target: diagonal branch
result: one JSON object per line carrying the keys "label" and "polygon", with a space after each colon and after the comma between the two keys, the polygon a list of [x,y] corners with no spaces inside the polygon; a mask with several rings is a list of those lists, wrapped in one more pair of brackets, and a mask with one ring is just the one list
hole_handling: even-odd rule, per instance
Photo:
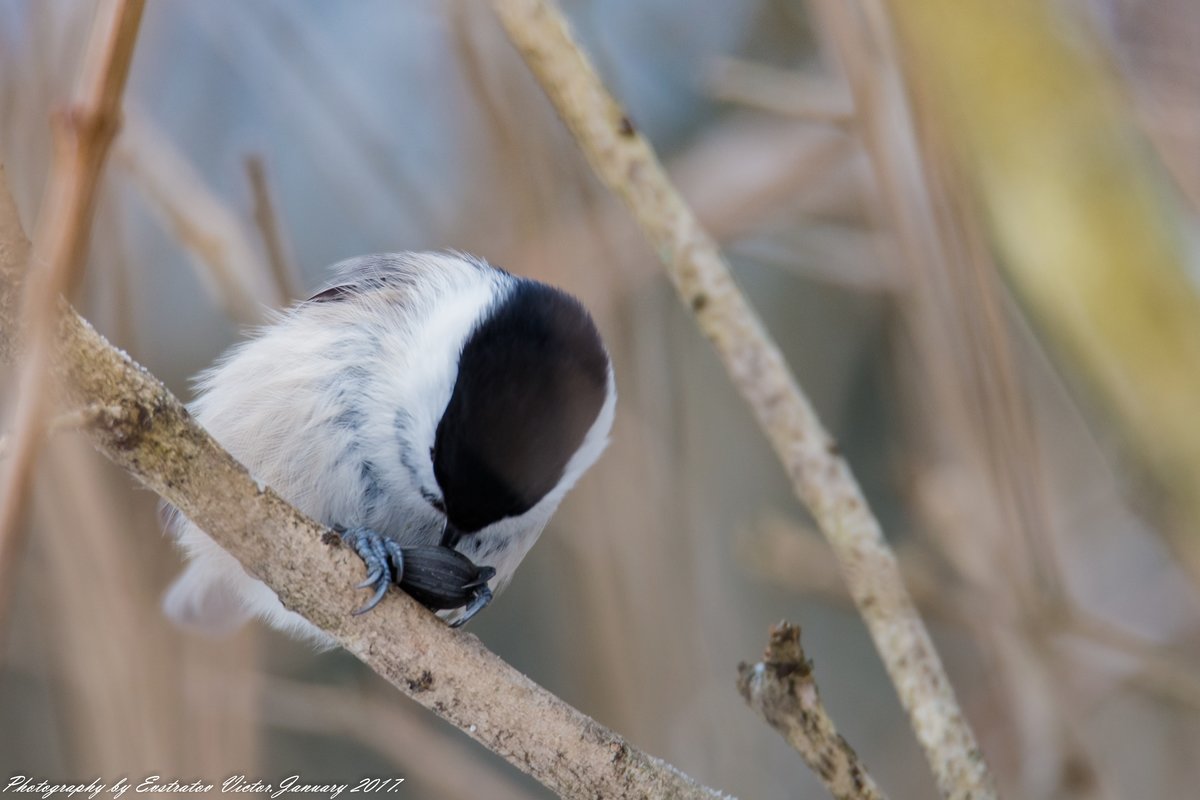
{"label": "diagonal branch", "polygon": [[[156,378],[112,346],[63,302],[61,306],[54,368],[73,401],[108,411],[86,430],[100,451],[178,508],[278,594],[283,604],[334,636],[339,643],[392,684],[565,798],[723,798],[669,765],[645,753],[524,676],[485,647],[475,636],[454,631],[401,592],[392,592],[370,615],[351,616],[358,601],[350,587],[361,575],[361,564],[336,535],[301,515],[270,489],[261,485],[210,437]],[[0,179],[0,280],[17,276],[9,257],[27,249],[6,184]],[[10,315],[0,317],[0,340],[14,332]]]}
{"label": "diagonal branch", "polygon": [[574,40],[559,8],[549,0],[493,0],[493,6],[514,44],[551,99],[599,177],[623,199],[662,259],[682,299],[692,310],[703,333],[712,341],[732,380],[751,407],[791,479],[796,495],[808,506],[838,558],[844,578],[898,692],[944,797],[984,799],[995,795],[993,781],[928,634],[901,579],[896,559],[846,462],[796,382],[780,352],[734,282],[719,249],[669,181],[654,152],[607,90]]}
{"label": "diagonal branch", "polygon": [[860,762],[856,753],[838,732],[820,700],[812,669],[801,645],[799,627],[783,622],[771,629],[769,642],[762,661],[752,665],[739,664],[738,688],[748,705],[756,711],[790,743],[818,775],[836,800],[887,800],[885,796]]}

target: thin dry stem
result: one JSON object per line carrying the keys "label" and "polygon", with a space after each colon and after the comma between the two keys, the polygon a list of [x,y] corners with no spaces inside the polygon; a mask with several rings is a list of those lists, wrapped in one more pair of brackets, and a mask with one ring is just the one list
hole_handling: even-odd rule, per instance
{"label": "thin dry stem", "polygon": [[[1190,665],[1157,643],[1109,624],[1072,606],[1048,608],[1033,626],[964,586],[963,576],[941,570],[914,546],[896,548],[904,579],[923,615],[970,630],[984,628],[1002,635],[1040,635],[1059,641],[1075,639],[1113,654],[1122,654],[1138,663],[1137,671],[1127,681],[1140,691],[1200,710],[1200,679]],[[737,538],[735,553],[752,575],[782,589],[818,596],[832,603],[847,604],[852,602],[843,581],[836,574],[836,564],[827,547],[811,532],[786,519],[771,516]],[[1081,668],[1089,662],[1073,653],[1070,663]]]}
{"label": "thin dry stem", "polygon": [[[852,601],[833,554],[827,544],[814,530],[781,516],[771,515],[761,520],[750,530],[744,531],[735,541],[735,555],[755,577],[787,590],[820,596],[837,604],[848,604]],[[984,610],[978,602],[965,609],[954,591],[961,584],[941,572],[919,545],[911,541],[899,545],[895,551],[905,583],[922,614],[942,622],[966,623],[970,614]]]}
{"label": "thin dry stem", "polygon": [[[988,586],[996,563],[1005,563],[1010,585],[997,597],[1001,600],[1024,598],[1035,585],[1045,597],[1057,597],[1059,580],[1047,530],[1046,503],[1037,477],[1039,464],[1025,413],[1020,377],[1015,371],[1008,334],[988,258],[969,215],[956,206],[963,198],[950,196],[944,172],[937,169],[936,146],[919,151],[902,86],[890,62],[890,33],[868,2],[815,1],[810,7],[851,88],[861,137],[876,180],[878,204],[885,226],[896,234],[901,263],[913,289],[902,296],[902,308],[919,355],[929,362],[951,366],[949,381],[931,369],[922,374],[923,399],[933,398],[935,423],[929,437],[934,446],[960,455],[972,445],[982,454],[958,480],[967,484],[982,483],[981,490],[998,499],[997,524],[974,526],[975,536],[964,537],[955,529],[945,529],[944,550],[978,586]],[[1011,583],[1022,591],[1011,592]]]}
{"label": "thin dry stem", "polygon": [[269,268],[258,255],[241,219],[207,184],[203,177],[164,132],[143,114],[130,112],[126,129],[117,148],[118,163],[127,168],[135,179],[135,184],[146,196],[150,210],[158,215],[192,257],[191,262],[204,286],[231,319],[244,324],[262,323],[264,306],[283,304],[288,298],[277,291]]}
{"label": "thin dry stem", "polygon": [[829,80],[810,77],[802,73],[731,58],[718,60],[709,81],[710,91],[718,99],[789,117],[846,128],[854,121],[853,105],[845,88]]}
{"label": "thin dry stem", "polygon": [[[64,112],[56,113],[51,121],[54,144],[52,175],[45,194],[31,261],[32,267],[21,306],[19,329],[27,339],[26,355],[20,366],[10,456],[6,461],[0,493],[0,626],[5,618],[9,587],[21,549],[20,524],[39,447],[50,390],[49,367],[57,299],[77,286],[85,262],[97,187],[113,140],[120,125],[122,97],[146,0],[116,0],[101,4],[89,38],[77,102]],[[15,251],[24,246],[15,242]]]}
{"label": "thin dry stem", "polygon": [[870,631],[945,797],[994,797],[993,781],[929,637],[902,582],[896,560],[835,442],[825,431],[775,345],[733,281],[728,268],[712,240],[672,186],[652,150],[605,88],[570,34],[565,19],[554,4],[540,0],[493,0],[493,5],[515,45],[541,83],[601,179],[624,200],[662,258],[679,293],[718,352],[736,387],[746,398],[788,472],[798,497],[807,504],[834,550],[856,604]]}
{"label": "thin dry stem", "polygon": [[837,800],[883,800],[886,796],[875,783],[853,749],[839,733],[820,700],[811,664],[805,654],[800,641],[800,628],[784,621],[771,628],[769,642],[760,663],[739,665],[738,688],[748,705],[757,712],[796,749]]}
{"label": "thin dry stem", "polygon": [[1001,4],[977,0],[888,1],[906,79],[929,112],[988,223],[988,235],[1009,278],[1055,351],[1122,427],[1126,444],[1160,484],[1166,531],[1182,565],[1200,582],[1200,431],[1193,418],[1200,401],[1200,300],[1190,268],[1195,256],[1176,201],[1147,155],[1107,63],[1088,42],[1088,26],[1062,8],[1036,0],[1015,0]]}
{"label": "thin dry stem", "polygon": [[299,282],[294,264],[289,254],[278,213],[272,199],[263,158],[257,154],[245,158],[245,165],[254,200],[253,215],[264,245],[272,276],[284,305],[300,297]]}
{"label": "thin dry stem", "polygon": [[[359,600],[351,587],[361,576],[361,562],[329,531],[301,515],[270,489],[260,484],[207,434],[158,380],[114,348],[64,303],[60,309],[55,370],[73,401],[121,408],[121,414],[107,415],[86,430],[95,444],[107,456],[184,513],[277,593],[284,606],[309,619],[396,687],[564,797],[581,798],[716,798],[724,796],[703,786],[671,766],[629,745],[625,740],[539,686],[487,649],[476,637],[453,630],[402,592],[392,592],[370,615],[351,615]],[[13,208],[6,203],[7,187],[0,187],[0,210]],[[0,329],[11,330],[13,320],[0,318]],[[19,247],[20,242],[2,242],[0,248]],[[20,229],[0,221],[0,231]]]}

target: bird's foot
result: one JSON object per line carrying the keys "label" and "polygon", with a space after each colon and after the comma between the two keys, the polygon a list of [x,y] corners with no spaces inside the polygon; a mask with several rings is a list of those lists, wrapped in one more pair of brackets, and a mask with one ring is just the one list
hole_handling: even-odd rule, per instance
{"label": "bird's foot", "polygon": [[[451,623],[451,627],[456,628],[463,626],[472,618],[489,604],[493,598],[493,594],[489,587],[485,583],[475,589],[472,601],[466,607],[461,616],[460,616]],[[490,567],[485,569],[492,570],[494,575],[494,569]]]}
{"label": "bird's foot", "polygon": [[359,615],[371,610],[382,600],[390,584],[394,583],[431,611],[465,608],[461,616],[451,624],[459,628],[489,604],[493,595],[486,583],[497,574],[491,566],[478,566],[457,550],[441,546],[402,547],[395,541],[373,530],[366,528],[343,529],[335,528],[344,542],[362,558],[367,570],[367,578],[355,588],[371,588],[376,591],[366,605],[353,613]]}
{"label": "bird's foot", "polygon": [[395,541],[373,530],[361,527],[348,530],[335,528],[344,542],[352,548],[363,560],[367,570],[367,576],[364,581],[356,585],[357,589],[373,588],[375,592],[371,599],[361,608],[352,613],[357,616],[371,610],[380,602],[392,583],[401,583],[405,573],[405,558],[403,548]]}

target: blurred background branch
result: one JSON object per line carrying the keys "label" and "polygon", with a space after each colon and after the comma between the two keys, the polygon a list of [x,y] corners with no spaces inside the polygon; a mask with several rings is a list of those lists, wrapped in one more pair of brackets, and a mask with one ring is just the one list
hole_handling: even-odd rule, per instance
{"label": "blurred background branch", "polygon": [[[77,98],[69,108],[57,111],[50,121],[55,158],[32,246],[18,324],[26,345],[16,385],[20,388],[12,409],[10,454],[0,470],[0,631],[6,625],[14,573],[22,545],[22,521],[48,408],[52,405],[50,370],[55,313],[60,297],[75,290],[86,263],[97,190],[110,148],[121,123],[123,95],[144,8],[144,0],[108,0],[97,5],[97,15],[87,45]],[[14,253],[26,249],[19,240],[7,246]]]}
{"label": "blurred background branch", "polygon": [[1002,266],[1070,373],[1091,381],[1103,408],[1120,422],[1127,443],[1164,491],[1166,530],[1194,579],[1200,581],[1200,435],[1194,414],[1200,406],[1200,298],[1197,294],[1195,234],[1161,172],[1146,165],[1144,148],[1113,85],[1103,57],[1080,45],[1089,32],[1071,11],[1031,0],[1007,3],[923,1],[891,4],[917,113],[931,116],[924,129],[939,131],[939,140],[959,161],[965,182],[978,193]]}
{"label": "blurred background branch", "polygon": [[265,309],[282,305],[293,296],[284,294],[282,285],[273,281],[268,262],[260,258],[239,215],[212,191],[184,156],[179,153],[168,137],[139,111],[128,114],[128,123],[117,152],[119,164],[133,174],[137,188],[144,192],[151,208],[157,213],[174,236],[193,256],[192,262],[205,288],[230,318],[244,324],[261,323]]}
{"label": "blurred background branch", "polygon": [[735,283],[716,245],[671,184],[654,153],[607,90],[570,35],[565,18],[551,0],[496,0],[493,5],[514,43],[542,85],[599,176],[626,204],[661,256],[682,300],[691,308],[703,333],[713,343],[733,382],[751,408],[787,471],[799,499],[806,504],[832,547],[855,604],[871,632],[944,798],[991,797],[995,790],[981,751],[960,708],[936,651],[904,585],[894,556],[848,465],[789,370],[784,357]]}
{"label": "blurred background branch", "polygon": [[260,155],[249,155],[245,161],[246,171],[254,199],[253,217],[261,237],[282,306],[302,296],[295,269],[269,187],[264,160]]}

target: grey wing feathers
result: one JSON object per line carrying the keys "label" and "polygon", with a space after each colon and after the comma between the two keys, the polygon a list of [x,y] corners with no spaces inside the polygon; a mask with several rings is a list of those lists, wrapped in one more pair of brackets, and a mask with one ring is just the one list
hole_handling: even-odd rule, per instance
{"label": "grey wing feathers", "polygon": [[390,286],[411,286],[416,282],[419,265],[413,254],[401,253],[397,254],[377,254],[354,257],[338,263],[332,269],[334,275],[326,285],[308,300],[318,302],[340,299],[344,297]]}
{"label": "grey wing feathers", "polygon": [[504,272],[473,256],[455,251],[441,252],[407,252],[364,255],[344,260],[333,266],[334,276],[326,285],[308,300],[318,302],[336,300],[349,296],[386,288],[417,287],[422,275],[430,271],[447,268],[448,262],[457,262],[482,271]]}

